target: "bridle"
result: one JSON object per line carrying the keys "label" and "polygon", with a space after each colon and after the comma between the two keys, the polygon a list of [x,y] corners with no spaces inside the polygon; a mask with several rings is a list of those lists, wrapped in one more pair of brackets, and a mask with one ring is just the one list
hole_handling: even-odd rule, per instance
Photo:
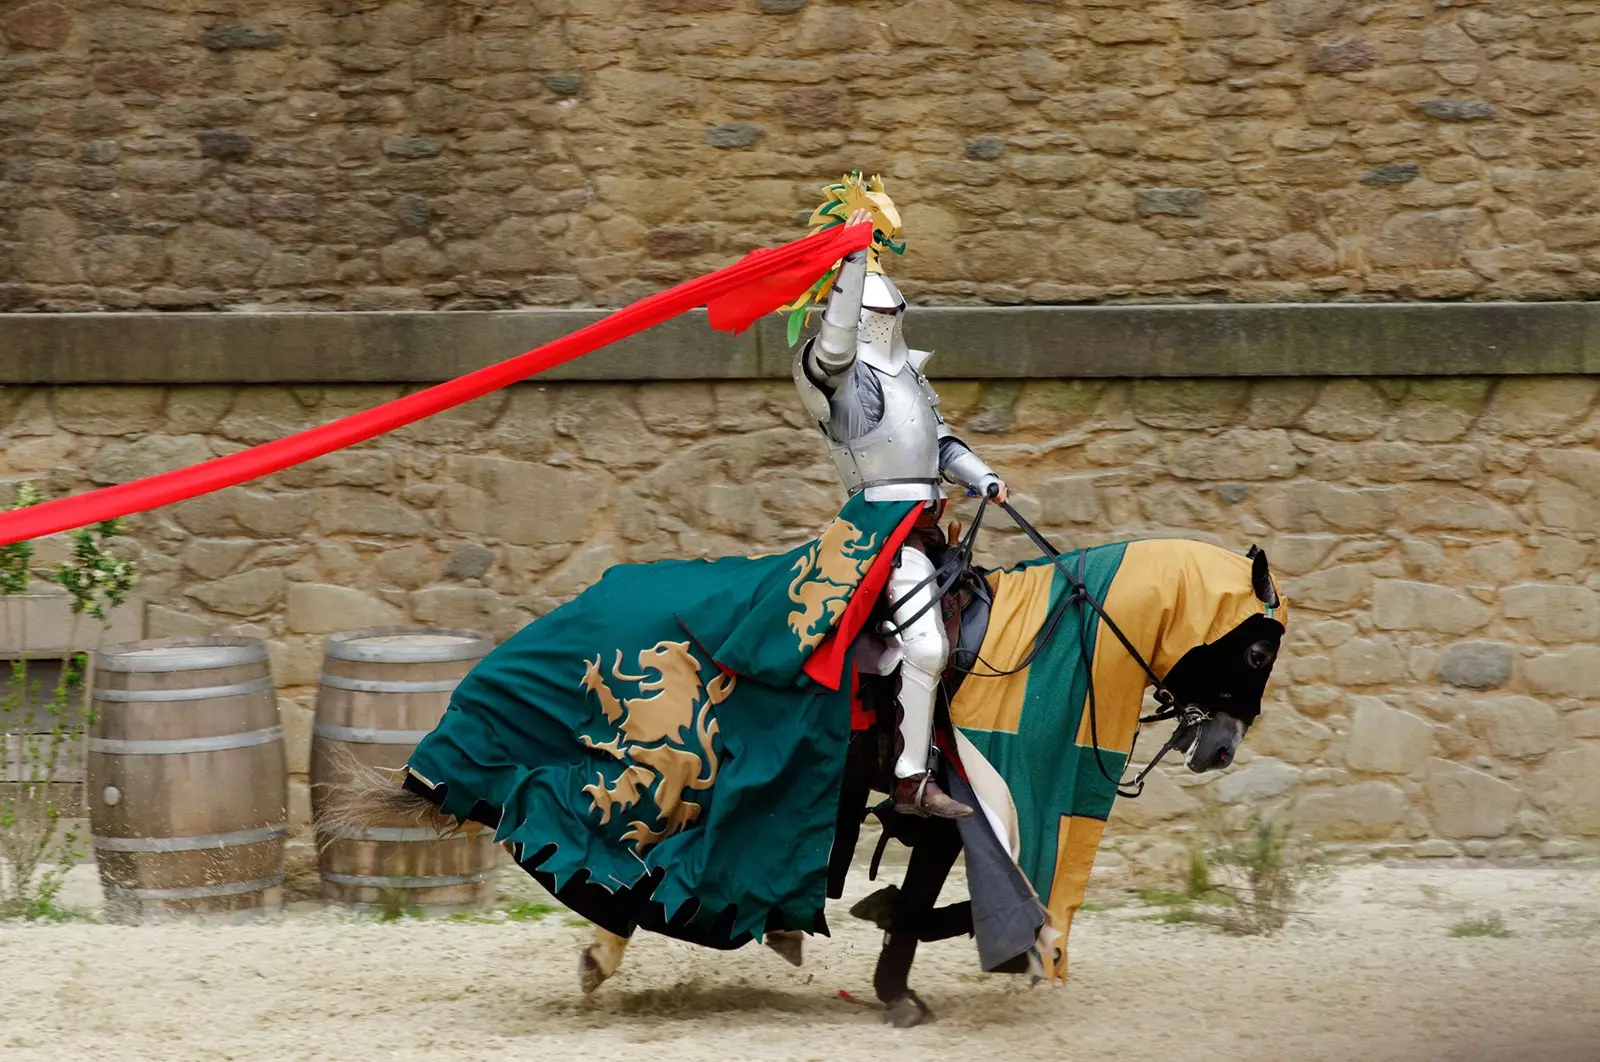
{"label": "bridle", "polygon": [[[1182,739],[1213,716],[1198,705],[1180,703],[1086,585],[1083,575],[1087,551],[1079,551],[1076,575],[1062,562],[1058,552],[1031,523],[1007,502],[998,503],[1066,579],[1070,588],[1040,631],[1023,661],[1011,669],[995,669],[974,650],[951,650],[951,666],[971,677],[988,678],[1009,676],[1026,669],[1053,638],[1067,610],[1076,604],[1081,611],[1077,634],[1086,669],[1091,738],[1097,766],[1103,777],[1114,784],[1118,795],[1132,800],[1142,794],[1146,779],[1166,755],[1179,749]],[[1160,707],[1156,712],[1139,718],[1140,725],[1177,719],[1172,735],[1144,768],[1129,782],[1110,772],[1105,763],[1098,734],[1097,703],[1088,635],[1091,612],[1109,629],[1144,672],[1154,690],[1154,696]],[[984,498],[957,552],[960,562],[954,574],[940,588],[939,600],[970,568],[973,544],[990,498]],[[988,671],[979,673],[954,661],[958,651],[971,654],[974,664],[982,664]],[[1127,758],[1131,761],[1139,733],[1137,728]]]}

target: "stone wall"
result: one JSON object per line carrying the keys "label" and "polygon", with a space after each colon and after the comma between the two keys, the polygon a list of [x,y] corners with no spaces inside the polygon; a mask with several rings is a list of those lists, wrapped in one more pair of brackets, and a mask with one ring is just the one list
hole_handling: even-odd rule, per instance
{"label": "stone wall", "polygon": [[1600,17],[1593,5],[1504,0],[963,0],[277,0],[247,5],[217,0],[0,0],[0,310],[270,306],[346,310],[620,304],[799,233],[793,214],[814,205],[817,185],[854,166],[884,173],[904,208],[911,250],[897,268],[912,298],[928,302],[1086,302],[1186,298],[1243,300],[1576,298],[1600,293],[1600,200],[1590,152],[1600,121]]}
{"label": "stone wall", "polygon": [[[1298,799],[1298,817],[1328,840],[1418,855],[1560,856],[1595,850],[1600,824],[1600,576],[1592,575],[1600,513],[1600,378],[939,382],[949,416],[1015,487],[1023,507],[1064,547],[1151,534],[1197,535],[1230,547],[1265,546],[1291,603],[1293,626],[1262,717],[1236,767],[1218,776],[1159,773],[1143,799],[1120,802],[1112,843],[1149,862],[1172,857],[1165,833],[1204,801],[1246,808]],[[357,626],[403,622],[476,627],[502,638],[591,583],[615,561],[774,550],[810,537],[837,505],[837,484],[786,383],[528,384],[259,482],[129,519],[141,566],[147,636],[240,632],[268,639],[290,732],[296,821],[308,814],[304,776],[322,636]],[[55,496],[116,483],[274,439],[399,394],[399,387],[149,387],[0,388],[0,480],[34,479]],[[993,536],[986,557],[1005,562],[1030,555],[1019,535]]]}

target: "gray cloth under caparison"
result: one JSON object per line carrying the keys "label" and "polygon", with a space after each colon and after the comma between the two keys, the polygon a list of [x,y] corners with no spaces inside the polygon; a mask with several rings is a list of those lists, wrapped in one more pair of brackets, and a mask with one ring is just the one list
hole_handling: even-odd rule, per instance
{"label": "gray cloth under caparison", "polygon": [[[963,845],[974,935],[982,970],[990,973],[1034,947],[1047,913],[981,812],[957,821]],[[974,808],[979,807],[976,795],[968,783],[954,770],[948,772],[948,792],[953,798]]]}

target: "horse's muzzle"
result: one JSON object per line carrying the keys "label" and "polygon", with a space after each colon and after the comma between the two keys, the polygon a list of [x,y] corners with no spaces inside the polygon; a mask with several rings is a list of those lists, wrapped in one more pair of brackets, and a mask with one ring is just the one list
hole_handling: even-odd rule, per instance
{"label": "horse's muzzle", "polygon": [[1186,764],[1192,773],[1201,773],[1223,769],[1231,765],[1244,736],[1245,726],[1243,722],[1225,713],[1218,713],[1196,725],[1193,741],[1189,748]]}

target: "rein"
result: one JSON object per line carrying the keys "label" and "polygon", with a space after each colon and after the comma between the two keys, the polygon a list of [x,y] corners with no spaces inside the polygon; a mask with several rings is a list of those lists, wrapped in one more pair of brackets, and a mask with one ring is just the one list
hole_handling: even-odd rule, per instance
{"label": "rein", "polygon": [[[1091,738],[1097,765],[1103,777],[1115,785],[1118,795],[1131,799],[1142,794],[1146,778],[1168,753],[1177,750],[1179,735],[1210,718],[1198,705],[1178,706],[1176,698],[1087,587],[1082,575],[1086,554],[1080,550],[1078,560],[1079,574],[1074,574],[1060,559],[1059,552],[1008,502],[1000,502],[1008,515],[1067,580],[1071,590],[1063,599],[1021,663],[1008,670],[996,669],[971,649],[975,663],[982,663],[989,673],[976,673],[969,667],[960,669],[972,677],[1005,677],[1026,669],[1054,636],[1067,609],[1073,605],[1086,606],[1105,624],[1147,676],[1161,707],[1157,712],[1139,719],[1140,724],[1179,719],[1170,738],[1144,768],[1129,783],[1110,773],[1104,761],[1098,733],[1097,706],[1087,622],[1078,623],[1079,644],[1087,667],[1087,693],[1089,704]],[[983,500],[961,547],[963,573],[970,562],[972,542],[989,499]],[[1140,733],[1137,728],[1128,755],[1130,761]]]}

